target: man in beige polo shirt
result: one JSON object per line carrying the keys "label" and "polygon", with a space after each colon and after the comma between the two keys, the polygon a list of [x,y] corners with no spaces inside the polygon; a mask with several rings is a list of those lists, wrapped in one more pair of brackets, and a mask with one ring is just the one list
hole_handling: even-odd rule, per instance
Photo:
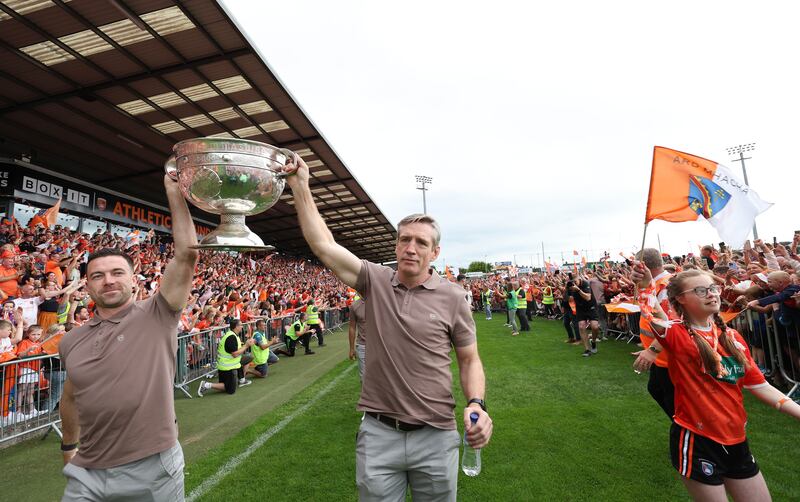
{"label": "man in beige polo shirt", "polygon": [[87,266],[87,288],[98,309],[92,320],[65,335],[58,349],[67,375],[60,404],[63,431],[62,446],[67,484],[62,501],[113,500],[117,501],[164,500],[184,500],[183,455],[179,443],[173,395],[178,321],[188,299],[198,252],[189,247],[197,244],[195,231],[186,202],[175,182],[165,176],[165,186],[171,210],[175,253],[167,267],[157,293],[147,300],[136,302],[134,296],[133,263],[130,257],[118,249],[100,249],[89,256]]}
{"label": "man in beige polo shirt", "polygon": [[[366,413],[357,437],[356,456],[357,484],[361,501],[403,501],[409,485],[414,501],[456,501],[460,437],[453,414],[455,403],[452,393],[451,359],[450,352],[454,346],[459,366],[461,385],[469,403],[463,414],[468,441],[475,449],[485,446],[491,437],[492,423],[484,404],[485,378],[477,348],[474,322],[463,289],[439,276],[429,267],[439,254],[440,231],[435,219],[425,215],[412,215],[399,222],[396,247],[397,271],[358,258],[336,242],[318,212],[308,185],[309,171],[302,159],[295,155],[295,163],[286,170],[296,174],[288,177],[303,234],[315,255],[343,281],[365,297],[366,340],[369,350],[358,409]],[[470,426],[469,412],[477,412],[480,420]]]}

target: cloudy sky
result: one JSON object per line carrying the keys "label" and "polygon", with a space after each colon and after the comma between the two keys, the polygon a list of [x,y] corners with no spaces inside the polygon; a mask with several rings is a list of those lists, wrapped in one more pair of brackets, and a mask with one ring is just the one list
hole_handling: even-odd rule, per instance
{"label": "cloudy sky", "polygon": [[[650,2],[530,2],[408,1],[404,2],[224,0],[224,4],[301,106],[391,221],[422,209],[421,192],[415,189],[414,174],[425,174],[435,179],[428,194],[428,209],[443,225],[442,255],[448,264],[464,265],[473,260],[541,262],[542,253],[556,261],[578,249],[594,259],[607,249],[613,255],[640,247],[653,145],[661,145],[715,160],[740,173],[739,162],[731,162],[725,147],[754,142],[758,143],[747,165],[751,187],[774,206],[758,219],[759,235],[766,239],[790,240],[793,229],[800,229],[800,205],[797,201],[800,154],[795,146],[800,136],[800,72],[796,63],[800,32],[796,27],[800,6],[793,2],[675,1],[660,5]],[[657,221],[649,226],[647,244],[678,255],[697,250],[697,244],[720,241],[713,228],[705,222],[675,224]]]}

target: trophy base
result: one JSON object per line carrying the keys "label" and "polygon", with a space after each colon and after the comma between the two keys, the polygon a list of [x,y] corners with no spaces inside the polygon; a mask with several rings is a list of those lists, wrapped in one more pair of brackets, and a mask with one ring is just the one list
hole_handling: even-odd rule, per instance
{"label": "trophy base", "polygon": [[240,252],[249,251],[257,251],[266,252],[273,251],[276,247],[269,245],[265,245],[262,239],[248,228],[244,223],[244,216],[238,215],[223,214],[221,217],[221,222],[218,227],[203,238],[197,246],[192,246],[193,249],[212,251],[236,251]]}

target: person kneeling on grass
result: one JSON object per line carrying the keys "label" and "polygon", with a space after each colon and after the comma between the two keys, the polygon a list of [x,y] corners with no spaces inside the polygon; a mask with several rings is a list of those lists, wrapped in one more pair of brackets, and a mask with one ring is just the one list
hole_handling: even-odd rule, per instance
{"label": "person kneeling on grass", "polygon": [[248,348],[255,344],[253,337],[242,343],[239,337],[242,327],[241,321],[234,319],[230,323],[230,328],[222,337],[219,342],[218,349],[217,366],[219,383],[201,382],[198,391],[198,396],[202,398],[206,391],[211,389],[230,394],[234,394],[237,387],[237,380],[239,386],[249,385],[252,381],[244,379],[244,372],[242,366],[242,357]]}
{"label": "person kneeling on grass", "polygon": [[286,336],[286,349],[282,349],[276,350],[276,353],[284,355],[288,357],[294,357],[296,348],[297,341],[300,340],[301,344],[305,347],[305,354],[308,355],[316,354],[310,348],[310,341],[312,333],[312,327],[305,323],[305,313],[301,312],[297,320],[287,329]]}
{"label": "person kneeling on grass", "polygon": [[[800,406],[768,383],[753,361],[745,341],[738,332],[727,327],[720,315],[720,287],[705,273],[695,270],[684,271],[671,278],[666,289],[671,306],[681,320],[669,322],[654,294],[655,286],[650,271],[640,263],[636,263],[631,276],[640,288],[639,296],[642,315],[647,317],[660,344],[670,355],[669,374],[675,386],[675,413],[670,433],[670,448],[673,466],[678,470],[690,496],[697,501],[727,502],[726,490],[735,501],[769,501],[770,495],[766,483],[750,450],[745,431],[746,417],[742,393],[743,386],[764,403],[796,419],[800,419]],[[638,358],[634,368],[636,372],[647,371]]]}
{"label": "person kneeling on grass", "polygon": [[248,365],[244,376],[249,374],[261,378],[265,378],[268,374],[268,367],[272,364],[277,363],[280,359],[269,348],[279,343],[278,337],[268,338],[266,334],[266,324],[264,320],[258,320],[256,323],[256,329],[252,336],[253,344],[251,348],[252,358],[253,356],[252,365]]}

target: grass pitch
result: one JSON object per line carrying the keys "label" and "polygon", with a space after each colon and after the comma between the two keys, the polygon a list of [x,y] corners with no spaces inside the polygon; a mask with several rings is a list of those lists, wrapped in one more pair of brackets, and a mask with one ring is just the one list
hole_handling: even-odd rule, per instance
{"label": "grass pitch", "polygon": [[[646,375],[636,375],[631,369],[633,346],[610,340],[600,344],[599,354],[588,359],[580,357],[581,348],[563,344],[564,332],[559,322],[535,321],[531,332],[512,338],[500,315],[488,322],[476,314],[480,350],[487,376],[487,402],[496,427],[491,444],[482,453],[483,470],[477,478],[459,477],[459,500],[513,501],[530,500],[688,500],[688,496],[669,462],[668,436],[669,422],[646,392]],[[232,493],[242,500],[357,500],[354,445],[361,414],[354,410],[360,385],[356,371],[350,371],[327,393],[262,446],[199,500],[209,501],[224,500]],[[776,500],[798,500],[800,492],[793,461],[800,446],[800,425],[749,398],[751,445]],[[225,460],[248,447],[260,435],[298,407],[308,402],[350,363],[342,363],[291,402],[267,415],[187,469],[187,494],[222,465]],[[459,410],[464,404],[457,378],[457,366],[453,364],[454,388]]]}
{"label": "grass pitch", "polygon": [[[669,461],[668,436],[669,422],[646,392],[646,375],[636,375],[631,369],[633,346],[614,341],[601,342],[598,356],[580,358],[581,348],[564,344],[565,333],[558,322],[536,320],[531,331],[512,338],[508,329],[503,327],[504,314],[487,323],[479,313],[476,317],[480,350],[487,378],[487,402],[496,427],[491,443],[482,453],[483,470],[477,478],[459,477],[459,500],[472,501],[606,500],[610,501],[689,500]],[[355,436],[362,415],[355,410],[360,384],[356,369],[347,370],[345,333],[326,337],[327,348],[319,349],[318,355],[280,361],[267,381],[258,381],[231,396],[209,395],[201,400],[177,398],[181,437],[187,457],[186,480],[187,495],[288,417],[294,417],[234,469],[224,470],[220,482],[201,496],[200,501],[244,500],[323,501],[358,500],[355,484]],[[747,397],[746,405],[750,413],[749,439],[775,500],[800,500],[800,483],[796,474],[796,452],[800,450],[800,424]],[[64,485],[57,464],[57,441],[51,438],[0,451],[7,476],[0,477],[0,492],[9,495],[9,500],[57,500]],[[457,399],[457,417],[464,403],[454,362],[454,394]],[[227,412],[219,411],[223,403],[236,405]]]}

